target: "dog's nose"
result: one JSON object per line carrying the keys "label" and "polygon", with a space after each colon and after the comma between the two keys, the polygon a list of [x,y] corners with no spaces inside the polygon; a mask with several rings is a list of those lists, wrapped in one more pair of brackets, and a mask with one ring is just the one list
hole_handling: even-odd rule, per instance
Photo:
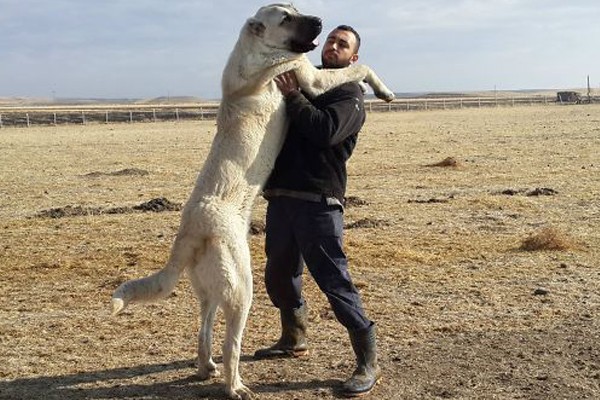
{"label": "dog's nose", "polygon": [[311,21],[313,25],[313,26],[317,27],[322,28],[322,19],[318,17],[314,16],[310,16]]}
{"label": "dog's nose", "polygon": [[311,22],[312,28],[315,32],[319,33],[322,31],[322,27],[323,27],[321,18],[313,16],[311,19]]}

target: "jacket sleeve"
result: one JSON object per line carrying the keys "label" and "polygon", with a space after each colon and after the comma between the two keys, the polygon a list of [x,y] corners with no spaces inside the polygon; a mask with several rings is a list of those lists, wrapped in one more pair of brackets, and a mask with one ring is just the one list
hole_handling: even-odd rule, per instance
{"label": "jacket sleeve", "polygon": [[330,147],[340,143],[350,136],[357,133],[363,125],[365,117],[363,94],[359,86],[353,82],[331,90],[318,98],[317,104],[324,103],[320,106],[315,106],[300,92],[292,93],[286,100],[286,109],[290,124],[294,125],[293,131],[303,136],[316,146],[321,147]]}

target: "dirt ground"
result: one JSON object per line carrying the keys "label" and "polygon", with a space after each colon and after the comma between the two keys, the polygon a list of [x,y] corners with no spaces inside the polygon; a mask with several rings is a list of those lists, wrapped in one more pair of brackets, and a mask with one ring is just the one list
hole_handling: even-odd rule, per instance
{"label": "dirt ground", "polygon": [[[379,355],[384,377],[369,399],[600,399],[600,105],[581,105],[370,114],[349,169],[346,245],[353,277],[370,317],[378,323]],[[201,383],[194,374],[198,306],[185,277],[170,298],[156,304],[132,305],[122,316],[110,317],[110,294],[122,281],[147,275],[164,264],[179,222],[179,205],[186,200],[215,131],[214,121],[72,126],[0,130],[0,399],[225,399],[220,378]],[[307,275],[304,291],[310,308],[310,357],[305,359],[254,361],[251,356],[257,348],[271,343],[278,336],[278,315],[263,290],[264,236],[259,232],[250,236],[254,266],[255,296],[243,343],[242,378],[260,399],[337,399],[339,384],[353,371],[354,361],[346,333],[335,320],[323,296]],[[220,315],[215,326],[215,352],[219,358],[224,326]],[[253,219],[258,223],[264,219],[265,202],[259,198]]]}

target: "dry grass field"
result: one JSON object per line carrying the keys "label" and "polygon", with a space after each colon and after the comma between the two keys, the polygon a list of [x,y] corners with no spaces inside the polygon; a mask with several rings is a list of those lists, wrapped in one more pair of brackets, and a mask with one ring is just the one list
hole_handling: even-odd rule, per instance
{"label": "dry grass field", "polygon": [[[349,169],[346,245],[353,275],[369,314],[379,325],[379,354],[385,377],[369,398],[381,399],[600,399],[600,105],[475,109],[423,112],[370,114]],[[124,280],[148,275],[165,261],[179,222],[179,211],[151,212],[152,207],[133,208],[163,197],[178,205],[186,200],[215,131],[214,121],[72,126],[0,130],[0,399],[224,399],[220,379],[202,382],[193,378],[198,308],[186,277],[171,297],[157,304],[131,306],[122,316],[110,317],[110,293]],[[335,320],[323,296],[308,276],[305,287],[310,309],[310,358],[254,362],[251,356],[255,349],[273,341],[278,335],[278,313],[270,306],[262,280],[264,265],[262,234],[250,235],[254,263],[255,297],[244,339],[241,372],[246,384],[262,399],[334,399],[337,387],[353,370],[354,362],[347,336]],[[215,328],[215,352],[219,357],[224,325],[220,317]],[[262,221],[266,204],[259,198],[253,219]]]}

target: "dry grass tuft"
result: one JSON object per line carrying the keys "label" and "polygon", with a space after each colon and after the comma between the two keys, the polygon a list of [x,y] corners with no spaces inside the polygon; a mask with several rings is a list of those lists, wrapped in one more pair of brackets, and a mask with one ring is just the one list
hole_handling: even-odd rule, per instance
{"label": "dry grass tuft", "polygon": [[84,177],[93,178],[108,176],[144,176],[149,175],[149,172],[145,170],[137,168],[127,168],[121,170],[110,172],[106,172],[96,171],[85,174]]}
{"label": "dry grass tuft", "polygon": [[368,218],[364,218],[354,222],[347,223],[344,228],[347,229],[375,228],[379,228],[384,227],[391,226],[391,224],[388,220]]}
{"label": "dry grass tuft", "polygon": [[264,234],[266,231],[266,224],[263,220],[253,219],[250,224],[250,233],[253,235],[257,235]]}
{"label": "dry grass tuft", "polygon": [[439,162],[431,164],[427,164],[426,167],[438,167],[453,168],[457,168],[462,167],[462,165],[456,158],[452,157],[448,157],[443,160]]}
{"label": "dry grass tuft", "polygon": [[343,204],[347,207],[359,207],[367,205],[369,205],[369,202],[359,197],[355,196],[349,196],[345,198],[345,204]]}
{"label": "dry grass tuft", "polygon": [[529,251],[550,250],[555,250],[562,251],[572,249],[575,247],[573,240],[564,233],[555,228],[547,227],[525,239],[522,243],[520,247],[521,250]]}

